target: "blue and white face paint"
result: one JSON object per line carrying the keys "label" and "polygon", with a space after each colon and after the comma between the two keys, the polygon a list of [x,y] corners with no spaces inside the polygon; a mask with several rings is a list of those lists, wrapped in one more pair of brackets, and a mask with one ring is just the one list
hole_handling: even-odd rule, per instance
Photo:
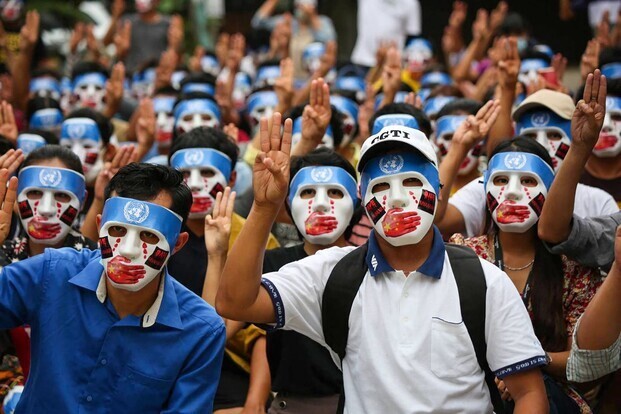
{"label": "blue and white face paint", "polygon": [[503,152],[495,155],[490,159],[487,170],[484,175],[484,181],[487,205],[494,221],[502,231],[518,233],[524,233],[536,224],[542,211],[544,201],[554,178],[554,170],[539,157],[533,154],[521,152]]}
{"label": "blue and white face paint", "polygon": [[[421,241],[432,227],[437,205],[436,199],[440,189],[439,176],[437,166],[416,151],[391,153],[378,156],[369,160],[365,165],[361,175],[360,187],[366,212],[374,227],[376,233],[393,246],[401,246],[415,244]],[[395,129],[400,127],[391,127]]]}
{"label": "blue and white face paint", "polygon": [[288,200],[293,220],[296,226],[305,239],[311,243],[321,245],[328,245],[334,243],[345,231],[351,220],[357,200],[357,183],[353,177],[341,168],[332,166],[315,166],[302,168],[293,178],[290,185]]}
{"label": "blue and white face paint", "polygon": [[23,133],[18,135],[17,142],[17,148],[22,150],[25,157],[31,152],[38,148],[46,145],[47,143],[45,139],[39,135],[30,133]]}
{"label": "blue and white face paint", "polygon": [[44,108],[36,111],[32,114],[29,120],[29,127],[32,129],[38,129],[48,131],[57,134],[59,133],[64,118],[62,113],[59,109],[55,108]]}
{"label": "blue and white face paint", "polygon": [[411,39],[405,47],[403,54],[404,65],[407,70],[413,73],[422,72],[433,57],[433,50],[431,44],[428,40],[421,38]]}
{"label": "blue and white face paint", "polygon": [[519,81],[527,85],[534,83],[538,80],[539,71],[550,67],[550,64],[543,59],[533,58],[535,59],[526,59],[522,60],[520,67]]}
{"label": "blue and white face paint", "polygon": [[62,94],[60,83],[56,79],[49,77],[37,77],[39,78],[34,78],[30,81],[29,90],[30,95],[33,96],[48,97],[53,99],[59,102]]}
{"label": "blue and white face paint", "polygon": [[267,87],[273,87],[275,83],[276,79],[280,77],[280,66],[264,66],[258,69],[253,86],[255,89],[259,89]]}
{"label": "blue and white face paint", "polygon": [[598,157],[609,158],[618,156],[621,152],[621,97],[608,96],[606,102],[606,113],[602,129],[601,129],[598,141],[593,150],[593,154]]}
{"label": "blue and white face paint", "polygon": [[[466,121],[467,117],[468,116],[448,115],[438,119],[436,123],[436,130],[435,134],[436,140],[436,144],[442,157],[446,156],[450,147],[454,133],[461,124]],[[482,143],[479,143],[470,150],[460,166],[458,171],[458,175],[466,175],[473,171],[478,165],[478,158],[482,149]]]}
{"label": "blue and white face paint", "polygon": [[55,245],[63,241],[71,229],[72,225],[80,210],[86,195],[84,176],[68,169],[51,167],[30,166],[21,170],[18,177],[19,181],[17,200],[21,223],[23,227],[27,232],[29,237],[38,243],[46,245]]}
{"label": "blue and white face paint", "polygon": [[101,73],[94,72],[92,73],[86,73],[76,77],[73,82],[73,93],[76,100],[76,109],[82,107],[88,107],[98,111],[102,111],[104,107],[104,99],[106,91],[106,86],[107,78]]}
{"label": "blue and white face paint", "polygon": [[[293,121],[292,132],[292,149],[301,141],[302,137],[302,117],[300,116]],[[323,147],[331,149],[334,149],[334,142],[332,130],[329,124],[323,138],[321,142],[317,147]]]}
{"label": "blue and white face paint", "polygon": [[302,53],[302,67],[305,72],[310,75],[316,71],[320,67],[321,63],[321,57],[326,53],[326,48],[324,44],[320,42],[314,42],[305,47]]}
{"label": "blue and white face paint", "polygon": [[243,72],[237,72],[235,76],[234,87],[232,95],[233,104],[235,108],[239,111],[243,110],[246,105],[246,99],[250,93],[252,88],[250,79],[249,75]]}
{"label": "blue and white face paint", "polygon": [[437,71],[426,73],[426,74],[421,77],[421,88],[432,88],[439,85],[452,85],[453,81],[449,74],[443,72]]}
{"label": "blue and white face paint", "polygon": [[208,148],[191,148],[180,150],[175,152],[170,161],[171,167],[183,172],[185,182],[192,191],[193,203],[188,217],[191,219],[201,219],[211,213],[218,192],[223,192],[225,188],[228,184],[231,176],[231,159],[225,154],[219,151]]}
{"label": "blue and white face paint", "polygon": [[217,77],[220,72],[221,68],[219,63],[217,59],[214,55],[209,54],[202,57],[200,61],[201,70],[205,73],[207,73]]}
{"label": "blue and white face paint", "polygon": [[131,94],[134,99],[139,100],[148,97],[152,95],[154,89],[154,85],[156,77],[156,72],[155,68],[148,68],[143,71],[139,73],[135,73],[132,79],[131,88]]}
{"label": "blue and white face paint", "polygon": [[172,254],[181,230],[182,218],[172,211],[158,204],[121,197],[112,197],[106,201],[101,218],[101,228],[99,232],[99,242],[101,253],[101,261],[109,281],[116,288],[135,292],[143,288],[159,275]]}
{"label": "blue and white face paint", "polygon": [[337,95],[332,95],[330,98],[330,103],[340,112],[344,115],[343,122],[343,128],[344,138],[340,146],[347,145],[354,137],[358,127],[357,123],[359,110],[357,103],[348,98]]}
{"label": "blue and white face paint", "polygon": [[434,96],[436,97],[429,98],[424,102],[423,110],[429,118],[434,119],[436,116],[442,109],[445,105],[453,101],[458,98],[452,96]]}
{"label": "blue and white face paint", "polygon": [[153,99],[154,110],[156,117],[156,142],[159,148],[166,148],[170,147],[172,141],[174,125],[174,121],[173,110],[176,98],[172,96],[158,96]]}
{"label": "blue and white face paint", "polygon": [[334,89],[337,89],[351,91],[356,93],[356,98],[359,102],[363,101],[366,97],[366,87],[365,83],[364,78],[356,76],[340,76],[335,79],[334,85]]}
{"label": "blue and white face paint", "polygon": [[610,64],[603,65],[601,69],[601,71],[602,75],[606,76],[607,79],[617,79],[621,78],[621,63],[608,63]]}
{"label": "blue and white face paint", "polygon": [[555,171],[557,172],[568,151],[571,144],[571,120],[567,120],[560,117],[553,112],[548,110],[535,110],[523,114],[517,122],[516,129],[518,134],[528,136],[535,139],[547,149],[552,159]]}
{"label": "blue and white face paint", "polygon": [[218,105],[209,99],[191,99],[178,103],[174,110],[175,126],[175,130],[179,133],[187,132],[195,128],[202,127],[220,127],[220,111]]}
{"label": "blue and white face paint", "polygon": [[101,137],[99,129],[95,121],[89,118],[71,118],[63,122],[61,130],[60,145],[70,149],[79,157],[82,164],[85,177],[88,185],[94,184],[97,176],[103,167],[103,141]]}
{"label": "blue and white face paint", "polygon": [[273,113],[275,108],[278,104],[278,98],[275,92],[271,91],[260,91],[251,94],[248,98],[246,108],[247,113],[249,117],[249,122],[253,130],[253,135],[258,130],[260,118],[266,118],[270,119]]}

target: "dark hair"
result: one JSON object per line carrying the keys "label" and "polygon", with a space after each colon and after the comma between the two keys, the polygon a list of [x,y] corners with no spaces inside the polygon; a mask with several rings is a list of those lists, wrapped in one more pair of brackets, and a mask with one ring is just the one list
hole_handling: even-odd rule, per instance
{"label": "dark hair", "polygon": [[551,64],[551,60],[550,56],[543,52],[537,50],[531,49],[527,49],[527,50],[523,52],[520,56],[521,60],[530,59],[539,59],[544,61],[549,65]]}
{"label": "dark hair", "polygon": [[180,84],[181,88],[185,85],[189,83],[207,84],[211,85],[215,87],[216,83],[216,77],[212,74],[201,72],[195,72],[189,74],[181,80]]}
{"label": "dark hair", "polygon": [[379,116],[391,114],[403,114],[412,115],[416,120],[421,131],[430,139],[432,133],[431,122],[425,113],[421,110],[409,104],[403,103],[391,103],[386,105],[385,105],[375,112],[369,121],[369,131],[373,131],[373,124]]}
{"label": "dark hair", "polygon": [[160,95],[160,94],[165,95],[171,95],[177,97],[179,93],[179,91],[170,85],[166,85],[154,91],[153,96]]}
{"label": "dark hair", "polygon": [[432,98],[438,96],[453,96],[459,98],[463,98],[463,93],[457,86],[451,85],[437,85],[433,87],[427,99]]}
{"label": "dark hair", "polygon": [[62,77],[60,73],[57,71],[53,69],[49,68],[36,68],[38,69],[33,69],[31,72],[31,79],[33,78],[44,77],[49,77],[53,78],[57,81],[60,81]]}
{"label": "dark hair", "polygon": [[0,134],[0,155],[4,155],[7,152],[12,149],[15,149],[15,147],[12,141],[11,141],[3,135]]}
{"label": "dark hair", "polygon": [[36,96],[29,99],[27,103],[26,114],[28,121],[36,111],[43,109],[52,108],[62,110],[58,101],[48,96]]}
{"label": "dark hair", "polygon": [[[537,237],[535,243],[535,257],[530,277],[530,301],[533,312],[533,325],[535,333],[545,350],[559,352],[566,349],[567,341],[566,323],[563,313],[563,290],[564,276],[561,257],[549,252],[541,240]],[[499,153],[513,151],[530,153],[538,156],[553,168],[552,160],[547,150],[533,139],[519,136],[501,143],[493,150],[492,156]]]}
{"label": "dark hair", "polygon": [[601,50],[599,58],[599,62],[600,68],[605,65],[611,63],[621,63],[621,47],[608,47]]}
{"label": "dark hair", "polygon": [[193,91],[191,92],[183,93],[179,93],[178,96],[176,103],[175,101],[174,107],[175,107],[184,101],[196,99],[207,99],[215,102],[213,96],[207,93],[199,91]]}
{"label": "dark hair", "polygon": [[109,78],[109,72],[104,66],[99,63],[91,61],[83,61],[77,63],[73,68],[71,78],[73,81],[78,76],[88,73],[99,73],[103,75],[107,78]]}
{"label": "dark hair", "polygon": [[85,107],[76,110],[70,113],[65,119],[78,118],[87,118],[91,119],[96,122],[102,138],[104,145],[108,144],[112,135],[114,131],[113,125],[108,118],[99,112],[91,108]]}
{"label": "dark hair", "polygon": [[453,115],[459,115],[460,112],[470,115],[475,115],[481,109],[482,105],[480,102],[472,99],[464,98],[458,98],[444,105],[442,109],[438,112],[437,117],[438,119],[444,116]]}
{"label": "dark hair", "polygon": [[[344,115],[333,105],[331,106],[332,112],[331,118],[329,124],[332,130],[332,136],[334,143],[334,148],[338,148],[342,142],[344,134],[343,131],[343,123]],[[307,103],[295,106],[290,109],[284,114],[283,121],[288,118],[291,118],[293,121],[302,116],[305,107]]]}
{"label": "dark hair", "polygon": [[[607,96],[621,97],[621,79],[607,79]],[[576,90],[575,99],[576,103],[583,98],[584,89],[585,85],[583,84]]]}
{"label": "dark hair", "polygon": [[518,34],[527,33],[531,30],[528,22],[524,18],[522,15],[516,12],[509,12],[506,16],[499,29],[499,33],[506,36],[509,35],[514,35]]}
{"label": "dark hair", "polygon": [[113,193],[118,196],[136,199],[143,201],[150,201],[154,199],[163,191],[169,194],[172,199],[172,203],[169,209],[181,216],[184,224],[190,210],[192,203],[192,196],[191,191],[184,182],[182,173],[170,167],[145,163],[132,163],[123,167],[113,176],[105,190],[104,195],[105,200],[109,199]]}
{"label": "dark hair", "polygon": [[45,145],[34,150],[27,156],[19,168],[19,170],[45,160],[59,159],[64,164],[66,168],[74,171],[80,174],[83,174],[83,169],[82,164],[78,156],[69,149],[58,145]]}
{"label": "dark hair", "polygon": [[[332,166],[342,168],[357,181],[357,175],[353,166],[343,156],[328,148],[316,148],[316,149],[302,156],[292,157],[290,165],[290,182],[294,177],[302,168],[310,166]],[[364,213],[364,210],[358,201],[351,219],[344,233],[345,239],[349,239],[354,225],[358,223],[361,217]],[[291,215],[290,206],[286,202],[285,204],[288,214]],[[298,230],[298,234],[302,240],[304,239],[303,235]]]}
{"label": "dark hair", "polygon": [[209,148],[220,151],[228,156],[231,160],[231,170],[235,168],[239,152],[237,145],[221,130],[211,127],[198,127],[182,134],[173,140],[169,153],[169,163],[174,153],[180,150],[190,148]]}
{"label": "dark hair", "polygon": [[59,140],[57,136],[52,132],[44,130],[36,129],[29,129],[24,131],[20,134],[32,134],[37,135],[45,139],[46,143],[50,145],[57,145],[59,144]]}

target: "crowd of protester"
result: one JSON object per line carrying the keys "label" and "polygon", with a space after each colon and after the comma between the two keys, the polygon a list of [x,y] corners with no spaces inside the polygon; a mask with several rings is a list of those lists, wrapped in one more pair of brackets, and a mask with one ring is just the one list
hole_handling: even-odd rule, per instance
{"label": "crowd of protester", "polygon": [[[0,1],[0,398],[4,413],[394,413],[621,413],[621,9],[616,2],[602,1],[592,39],[585,42],[576,85],[568,86],[568,59],[537,40],[526,19],[501,0],[493,10],[472,10],[465,1],[455,1],[441,39],[429,40],[421,30],[423,12],[417,0],[358,1],[358,39],[350,60],[337,62],[338,35],[330,17],[319,14],[316,0],[294,0],[283,14],[278,0],[267,0],[255,11],[248,34],[220,32],[212,50],[190,44],[183,16],[160,14],[158,0],[112,0],[108,30],[98,38],[91,23],[77,22],[61,60],[46,58],[39,12],[20,0]],[[251,46],[246,37],[266,32],[265,44]],[[465,23],[469,13],[475,17],[469,34]],[[571,12],[569,2],[560,1],[563,13]]]}

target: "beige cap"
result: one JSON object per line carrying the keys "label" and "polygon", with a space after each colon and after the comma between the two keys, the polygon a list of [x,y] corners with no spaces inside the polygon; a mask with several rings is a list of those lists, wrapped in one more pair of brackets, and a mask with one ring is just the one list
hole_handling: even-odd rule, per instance
{"label": "beige cap", "polygon": [[512,117],[515,122],[527,111],[541,107],[547,108],[555,113],[562,118],[567,119],[571,119],[575,109],[575,105],[571,97],[567,94],[547,89],[543,89],[534,93],[525,99],[513,112]]}

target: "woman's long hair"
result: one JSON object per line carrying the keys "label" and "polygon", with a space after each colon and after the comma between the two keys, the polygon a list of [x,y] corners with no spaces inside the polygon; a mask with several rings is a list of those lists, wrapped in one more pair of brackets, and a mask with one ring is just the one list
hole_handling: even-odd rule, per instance
{"label": "woman's long hair", "polygon": [[[541,240],[537,236],[535,247],[535,258],[531,272],[529,300],[532,308],[532,321],[535,333],[545,350],[555,352],[565,351],[567,344],[567,334],[562,301],[564,278],[561,257],[549,252]],[[524,152],[536,155],[553,168],[552,160],[546,149],[532,138],[518,136],[508,141],[504,141],[496,147],[490,157],[498,153],[507,152]],[[495,223],[494,228],[498,231]]]}

